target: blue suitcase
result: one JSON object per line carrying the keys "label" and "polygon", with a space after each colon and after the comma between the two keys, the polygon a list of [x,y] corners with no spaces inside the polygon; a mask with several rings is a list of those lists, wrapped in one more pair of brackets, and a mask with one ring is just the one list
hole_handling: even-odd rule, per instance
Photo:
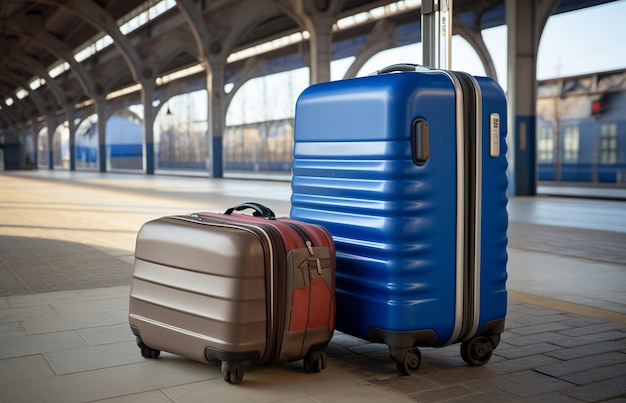
{"label": "blue suitcase", "polygon": [[336,296],[337,306],[336,326],[338,330],[373,342],[386,344],[399,372],[405,375],[418,369],[421,359],[419,346],[438,347],[461,342],[461,356],[470,365],[482,365],[489,361],[503,331],[507,305],[506,278],[507,251],[506,98],[496,81],[459,72],[434,70],[412,65],[393,65],[376,75],[313,85],[301,94],[296,105],[291,218],[325,226],[333,237],[337,252]]}

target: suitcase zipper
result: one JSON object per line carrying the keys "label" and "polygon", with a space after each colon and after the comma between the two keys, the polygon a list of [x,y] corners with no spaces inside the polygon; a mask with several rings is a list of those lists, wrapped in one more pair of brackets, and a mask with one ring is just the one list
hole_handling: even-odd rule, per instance
{"label": "suitcase zipper", "polygon": [[446,344],[452,344],[472,336],[478,329],[480,296],[480,227],[481,217],[480,204],[482,146],[481,142],[482,128],[481,118],[482,113],[480,87],[470,75],[464,73],[443,71],[451,80],[454,86],[457,105],[457,196],[456,283],[455,321],[452,335]]}
{"label": "suitcase zipper", "polygon": [[322,271],[321,262],[319,258],[315,256],[313,248],[313,244],[310,235],[303,229],[296,224],[284,221],[284,223],[294,230],[300,236],[304,242],[310,256],[315,258],[316,264],[316,270],[319,276],[322,276]]}

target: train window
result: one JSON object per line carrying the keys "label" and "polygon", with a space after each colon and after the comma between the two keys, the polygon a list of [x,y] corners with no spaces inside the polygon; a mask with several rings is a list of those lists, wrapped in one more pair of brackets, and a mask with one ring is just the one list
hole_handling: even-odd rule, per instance
{"label": "train window", "polygon": [[228,126],[225,131],[224,139],[225,171],[265,171],[290,172],[292,158],[293,136],[293,118],[289,118],[232,126]]}
{"label": "train window", "polygon": [[537,150],[538,154],[538,162],[553,162],[554,158],[554,129],[550,127],[540,127],[539,129]]}
{"label": "train window", "polygon": [[564,139],[563,162],[568,163],[574,163],[578,162],[579,150],[579,130],[578,126],[569,125],[565,127],[564,132]]}
{"label": "train window", "polygon": [[613,164],[617,163],[617,124],[604,124],[601,126],[600,147],[600,163],[605,164]]}

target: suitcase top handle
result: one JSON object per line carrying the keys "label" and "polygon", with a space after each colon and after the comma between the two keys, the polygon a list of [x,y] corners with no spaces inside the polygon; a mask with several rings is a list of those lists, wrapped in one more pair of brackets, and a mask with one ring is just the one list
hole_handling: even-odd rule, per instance
{"label": "suitcase top handle", "polygon": [[246,202],[230,208],[225,211],[224,215],[231,215],[235,211],[241,211],[247,209],[254,209],[253,216],[258,217],[262,217],[269,220],[275,220],[276,218],[274,212],[269,208],[259,203],[253,202]]}
{"label": "suitcase top handle", "polygon": [[397,72],[405,72],[426,71],[430,71],[431,69],[427,67],[421,65],[408,63],[400,63],[398,64],[394,64],[386,67],[375,72],[377,75],[390,73]]}

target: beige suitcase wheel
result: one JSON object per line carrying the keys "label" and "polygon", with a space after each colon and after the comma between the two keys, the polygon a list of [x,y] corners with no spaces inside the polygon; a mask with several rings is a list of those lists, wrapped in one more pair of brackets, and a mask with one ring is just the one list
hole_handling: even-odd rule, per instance
{"label": "beige suitcase wheel", "polygon": [[160,355],[160,350],[156,350],[151,348],[144,345],[141,349],[141,353],[143,357],[148,358],[152,358],[157,359]]}
{"label": "beige suitcase wheel", "polygon": [[156,349],[154,349],[146,345],[139,336],[136,336],[136,339],[138,347],[140,348],[141,354],[144,358],[150,358],[155,359],[159,357],[161,351]]}
{"label": "beige suitcase wheel", "polygon": [[223,375],[224,381],[233,384],[238,384],[242,381],[244,373],[244,367],[243,363],[239,362],[230,362],[222,361],[221,366],[221,370]]}
{"label": "beige suitcase wheel", "polygon": [[327,367],[326,366],[327,357],[325,352],[316,351],[311,353],[307,354],[304,359],[304,366],[305,372],[312,373],[316,372],[320,372]]}

